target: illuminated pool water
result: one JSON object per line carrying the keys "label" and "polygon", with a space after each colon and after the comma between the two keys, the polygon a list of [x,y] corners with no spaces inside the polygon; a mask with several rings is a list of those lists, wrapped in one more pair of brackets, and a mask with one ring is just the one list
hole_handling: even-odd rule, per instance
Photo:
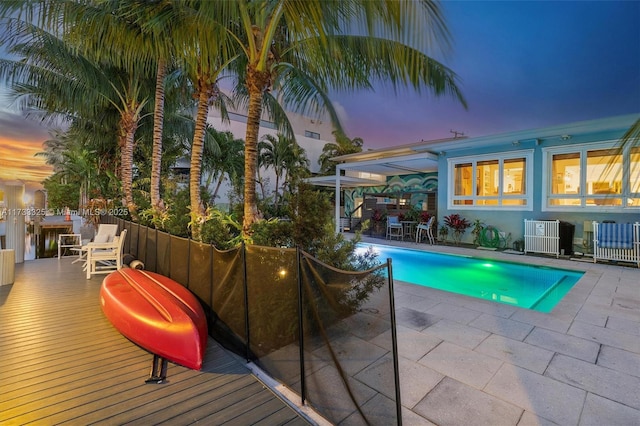
{"label": "illuminated pool water", "polygon": [[393,279],[428,287],[544,312],[550,312],[555,306],[582,276],[583,272],[477,258],[468,256],[434,253],[375,244],[362,243],[358,245],[357,251],[362,253],[370,247],[378,254],[378,259],[383,262],[388,258],[392,259]]}

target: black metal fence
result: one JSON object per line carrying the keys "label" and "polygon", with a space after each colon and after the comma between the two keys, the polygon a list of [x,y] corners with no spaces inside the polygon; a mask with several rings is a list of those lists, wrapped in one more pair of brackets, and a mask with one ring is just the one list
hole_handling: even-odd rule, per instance
{"label": "black metal fence", "polygon": [[169,277],[191,290],[202,302],[207,313],[210,335],[228,348],[254,362],[270,375],[300,395],[303,403],[307,402],[332,423],[401,424],[401,409],[391,261],[365,272],[341,271],[324,264],[301,250],[244,245],[228,251],[218,251],[215,247],[172,235],[114,217],[105,217],[103,222],[119,224],[119,230],[127,229],[124,251],[143,262],[146,269]]}

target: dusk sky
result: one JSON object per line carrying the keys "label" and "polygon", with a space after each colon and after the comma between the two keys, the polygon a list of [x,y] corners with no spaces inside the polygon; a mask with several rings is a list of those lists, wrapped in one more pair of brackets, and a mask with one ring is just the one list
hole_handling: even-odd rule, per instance
{"label": "dusk sky", "polygon": [[[348,136],[363,138],[366,149],[451,137],[450,129],[473,137],[640,112],[640,1],[501,1],[446,1],[442,3],[454,45],[448,57],[438,59],[457,73],[460,79],[460,87],[469,105],[468,111],[449,98],[436,98],[426,92],[417,95],[410,90],[402,90],[396,94],[389,88],[381,87],[374,92],[335,95],[334,100],[343,117]],[[32,154],[42,150],[41,143],[48,138],[47,130],[36,122],[25,121],[6,100],[6,88],[0,85],[0,179],[17,179],[40,181],[49,174],[49,169]]]}
{"label": "dusk sky", "polygon": [[432,139],[453,137],[449,130],[463,131],[466,136],[480,136],[640,112],[640,1],[500,1],[447,1],[443,3],[447,23],[454,41],[450,59],[442,61],[460,77],[460,87],[468,103],[468,111],[449,99],[403,92],[396,96],[391,90],[339,96],[335,98],[347,113],[346,127],[350,137],[362,137],[366,148],[383,147]]}

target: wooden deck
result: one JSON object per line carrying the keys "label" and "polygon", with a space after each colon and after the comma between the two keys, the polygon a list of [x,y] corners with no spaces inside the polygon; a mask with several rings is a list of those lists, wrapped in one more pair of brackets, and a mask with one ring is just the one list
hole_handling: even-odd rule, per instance
{"label": "wooden deck", "polygon": [[79,264],[71,265],[72,258],[32,260],[16,266],[16,283],[0,287],[0,425],[25,424],[164,424],[177,425],[197,423],[212,425],[305,425],[309,423],[259,381],[243,363],[210,338],[203,370],[195,371],[169,363],[167,384],[144,384],[150,369],[152,356],[120,335],[103,316],[99,304],[99,288],[103,277],[86,280]]}

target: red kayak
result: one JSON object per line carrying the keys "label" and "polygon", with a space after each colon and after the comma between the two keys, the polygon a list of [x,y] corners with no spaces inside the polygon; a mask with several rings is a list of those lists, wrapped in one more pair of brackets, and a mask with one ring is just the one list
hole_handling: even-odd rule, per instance
{"label": "red kayak", "polygon": [[154,354],[154,367],[158,357],[162,358],[166,368],[166,360],[198,371],[202,365],[204,353],[207,345],[207,324],[204,311],[196,297],[185,287],[165,276],[142,270],[123,268],[108,275],[103,281],[100,293],[102,309],[106,317],[119,332],[136,344]]}

